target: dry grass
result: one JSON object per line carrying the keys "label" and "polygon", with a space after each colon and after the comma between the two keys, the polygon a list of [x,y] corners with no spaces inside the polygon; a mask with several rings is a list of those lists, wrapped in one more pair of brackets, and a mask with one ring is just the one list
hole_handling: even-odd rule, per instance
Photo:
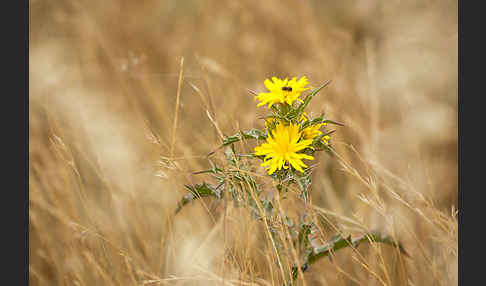
{"label": "dry grass", "polygon": [[[365,245],[336,252],[334,258],[322,260],[305,273],[304,285],[457,285],[457,1],[199,1],[81,1],[31,0],[30,67],[29,223],[30,227],[29,269],[31,285],[281,285],[280,270],[264,225],[251,219],[246,211],[226,201],[219,204],[205,199],[187,207],[174,217],[175,204],[185,193],[183,184],[199,182],[208,178],[190,173],[209,167],[206,155],[217,148],[222,135],[232,135],[236,130],[261,126],[262,107],[257,109],[247,89],[263,90],[263,79],[274,74],[285,76],[307,76],[314,87],[330,79],[334,82],[316,97],[310,109],[317,113],[324,109],[329,117],[347,124],[335,133],[334,142],[338,156],[318,155],[311,192],[314,214],[321,223],[316,239],[325,239],[340,230],[353,234],[365,230],[377,230],[392,234],[403,243],[411,257],[403,257],[390,246]],[[293,214],[302,207],[290,197],[280,203]],[[242,152],[251,150],[253,142],[237,145]],[[183,77],[179,79],[183,56]]]}

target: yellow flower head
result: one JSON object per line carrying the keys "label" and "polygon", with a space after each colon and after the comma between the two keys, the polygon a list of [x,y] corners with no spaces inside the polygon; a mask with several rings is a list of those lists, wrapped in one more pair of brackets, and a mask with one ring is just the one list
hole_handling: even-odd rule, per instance
{"label": "yellow flower head", "polygon": [[[321,135],[322,133],[319,129],[323,126],[327,125],[327,123],[318,123],[320,124],[311,125],[307,127],[302,130],[304,140],[305,139],[313,139],[316,137]],[[304,112],[300,119],[304,124],[307,120],[308,122],[307,116],[308,115]],[[322,139],[323,143],[327,145],[328,145],[329,136],[325,135]]]}
{"label": "yellow flower head", "polygon": [[309,126],[303,129],[302,131],[304,139],[313,139],[318,136],[322,134],[323,133],[319,130],[320,128],[323,124],[321,123],[322,124],[318,124],[311,126]]}
{"label": "yellow flower head", "polygon": [[308,167],[303,163],[302,159],[314,160],[314,157],[304,154],[298,152],[310,146],[312,143],[312,139],[302,139],[302,132],[299,131],[299,125],[297,124],[284,125],[283,123],[279,123],[272,132],[272,136],[267,137],[267,143],[263,143],[263,144],[254,148],[255,152],[255,155],[265,155],[264,161],[261,165],[268,168],[267,169],[269,176],[277,170],[288,169],[290,165],[300,172],[304,172],[303,167]]}
{"label": "yellow flower head", "polygon": [[325,145],[328,146],[329,144],[330,136],[328,135],[324,135],[326,136],[323,136],[322,140]]}
{"label": "yellow flower head", "polygon": [[264,83],[269,92],[263,92],[255,96],[255,100],[257,99],[261,102],[256,106],[260,106],[268,104],[269,109],[274,103],[286,103],[290,105],[295,101],[303,102],[299,97],[302,91],[309,89],[305,87],[308,83],[307,78],[304,76],[297,80],[295,76],[290,80],[287,78],[283,79],[283,80],[276,77],[272,77],[272,81],[266,79]]}

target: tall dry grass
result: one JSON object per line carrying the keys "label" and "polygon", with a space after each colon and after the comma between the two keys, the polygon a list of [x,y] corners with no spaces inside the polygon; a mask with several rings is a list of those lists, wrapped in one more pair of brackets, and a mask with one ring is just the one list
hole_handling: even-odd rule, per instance
{"label": "tall dry grass", "polygon": [[[319,155],[316,159],[311,193],[313,210],[322,227],[314,238],[323,240],[340,230],[351,234],[368,229],[393,234],[405,247],[410,257],[403,257],[390,246],[365,245],[336,252],[332,259],[322,260],[305,273],[304,285],[457,285],[457,1],[189,1],[31,1],[30,43],[29,166],[29,276],[31,285],[281,285],[280,271],[274,260],[275,255],[262,224],[253,220],[243,208],[236,208],[228,201],[218,203],[206,198],[186,207],[174,217],[175,204],[185,193],[184,185],[209,179],[192,173],[209,167],[206,155],[220,144],[222,136],[261,125],[262,108],[257,109],[247,89],[263,90],[263,80],[271,75],[308,77],[313,87],[330,79],[334,82],[316,97],[311,108],[316,114],[324,109],[329,117],[347,124],[336,132],[333,143],[339,156]],[[302,208],[290,197],[282,202],[291,214]],[[181,57],[184,61],[183,80],[177,98]],[[252,142],[238,145],[241,151],[251,152]]]}

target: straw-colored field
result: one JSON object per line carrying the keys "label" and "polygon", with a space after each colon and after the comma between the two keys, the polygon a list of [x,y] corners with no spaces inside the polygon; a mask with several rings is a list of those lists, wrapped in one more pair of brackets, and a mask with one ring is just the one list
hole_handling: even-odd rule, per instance
{"label": "straw-colored field", "polygon": [[[177,202],[188,192],[183,185],[211,181],[210,176],[192,173],[209,168],[207,155],[218,148],[222,138],[243,129],[262,128],[266,107],[257,107],[250,90],[265,91],[264,80],[275,75],[282,77],[307,76],[313,88],[331,79],[332,83],[317,95],[307,110],[315,114],[325,111],[327,116],[345,124],[333,134],[332,141],[337,157],[322,151],[310,164],[313,168],[310,209],[319,220],[320,232],[312,235],[324,241],[338,232],[354,235],[373,230],[393,236],[407,249],[408,258],[389,245],[367,244],[340,250],[312,265],[298,281],[299,285],[458,285],[458,244],[457,74],[458,58],[457,1],[349,1],[215,1],[152,1],[89,1],[30,0],[29,211],[29,275],[31,285],[283,285],[282,270],[294,262],[290,256],[280,268],[263,222],[252,219],[246,207],[235,207],[229,198],[220,202],[208,197],[187,205],[174,217]],[[280,206],[290,214],[298,214],[304,207],[292,191]],[[235,145],[241,153],[251,153],[257,142],[249,140]],[[218,149],[211,159],[223,165],[224,149]],[[256,171],[261,181],[269,180],[262,166]],[[182,86],[177,87],[183,58]]]}

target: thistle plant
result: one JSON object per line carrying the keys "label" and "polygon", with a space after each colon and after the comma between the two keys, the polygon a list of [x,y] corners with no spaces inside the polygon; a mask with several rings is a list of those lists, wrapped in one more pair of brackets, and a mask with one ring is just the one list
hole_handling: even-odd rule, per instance
{"label": "thistle plant", "polygon": [[[267,92],[253,93],[258,107],[266,107],[269,113],[264,117],[264,130],[255,129],[240,131],[233,135],[224,138],[220,147],[225,147],[225,158],[230,168],[218,167],[209,157],[210,169],[198,172],[194,174],[210,174],[216,183],[204,183],[185,186],[189,191],[179,203],[175,213],[177,213],[187,204],[203,197],[213,197],[220,200],[228,194],[236,206],[247,207],[254,218],[262,222],[272,243],[285,285],[297,285],[298,277],[310,269],[312,264],[340,249],[348,247],[356,248],[360,243],[373,242],[391,244],[405,254],[403,247],[390,237],[375,233],[365,233],[353,239],[338,233],[323,244],[317,245],[312,242],[312,234],[316,229],[318,223],[310,213],[309,202],[309,192],[312,169],[309,162],[315,159],[316,152],[326,151],[333,155],[331,135],[335,131],[328,126],[343,126],[343,124],[327,118],[324,113],[314,117],[309,116],[306,109],[313,98],[331,82],[327,82],[317,88],[310,90],[307,78],[304,76],[299,79],[280,79],[276,77],[264,81]],[[305,207],[297,217],[288,217],[280,204],[280,199],[285,199],[290,187],[296,187],[298,191],[298,199],[303,201]],[[236,151],[235,143],[248,140],[256,140],[263,143],[254,147],[252,154],[241,154]],[[265,168],[266,176],[270,176],[272,183],[270,188],[256,179],[259,175],[256,161]],[[294,261],[290,268],[282,267],[281,260]],[[289,246],[294,250],[291,255],[288,250]],[[301,98],[304,92],[308,94]]]}

